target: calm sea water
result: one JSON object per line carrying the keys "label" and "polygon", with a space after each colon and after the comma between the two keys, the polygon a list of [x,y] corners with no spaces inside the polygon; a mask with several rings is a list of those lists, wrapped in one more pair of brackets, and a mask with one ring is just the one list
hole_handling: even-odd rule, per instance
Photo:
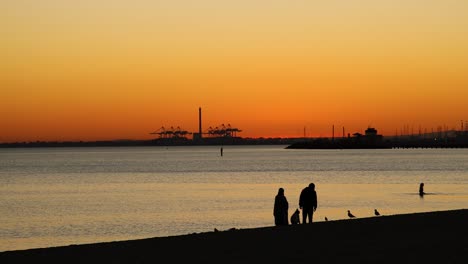
{"label": "calm sea water", "polygon": [[[186,234],[233,228],[253,228],[273,225],[273,204],[278,188],[283,187],[290,206],[290,214],[297,208],[300,191],[312,181],[316,184],[319,207],[314,217],[315,221],[346,219],[348,208],[358,217],[372,217],[375,207],[384,215],[452,209],[468,208],[468,149],[424,149],[348,150],[288,150],[281,146],[224,146],[224,156],[220,155],[220,146],[196,147],[35,148],[31,149],[0,149],[0,251],[46,247]],[[427,194],[423,199],[417,194],[420,182],[424,182]]]}

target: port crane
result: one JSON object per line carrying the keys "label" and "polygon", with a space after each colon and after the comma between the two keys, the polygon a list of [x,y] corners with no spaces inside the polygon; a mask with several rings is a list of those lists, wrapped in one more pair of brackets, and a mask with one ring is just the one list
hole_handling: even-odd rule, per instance
{"label": "port crane", "polygon": [[186,138],[187,135],[192,134],[192,133],[182,129],[178,126],[175,129],[172,125],[169,129],[166,129],[163,125],[162,127],[155,131],[150,133],[151,134],[155,134],[159,135],[159,138]]}
{"label": "port crane", "polygon": [[243,131],[237,128],[233,128],[229,123],[227,126],[223,124],[219,125],[221,126],[212,127],[210,126],[207,133],[209,136],[218,137],[235,137],[237,136],[237,132],[241,132]]}

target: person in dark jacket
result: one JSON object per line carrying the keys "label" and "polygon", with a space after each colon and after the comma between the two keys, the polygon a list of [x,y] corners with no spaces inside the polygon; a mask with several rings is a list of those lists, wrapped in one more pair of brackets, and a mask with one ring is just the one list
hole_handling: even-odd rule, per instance
{"label": "person in dark jacket", "polygon": [[287,199],[284,194],[284,190],[283,188],[279,188],[278,193],[275,198],[273,216],[274,214],[275,221],[275,225],[277,226],[288,225],[288,209],[289,205]]}
{"label": "person in dark jacket", "polygon": [[419,192],[419,194],[421,197],[425,195],[424,188],[424,183],[420,183]]}
{"label": "person in dark jacket", "polygon": [[310,224],[313,220],[313,213],[316,211],[317,207],[317,195],[315,189],[315,184],[310,182],[309,186],[303,189],[300,195],[299,204],[299,206],[302,210],[302,215],[303,221],[301,222],[305,225],[307,218]]}

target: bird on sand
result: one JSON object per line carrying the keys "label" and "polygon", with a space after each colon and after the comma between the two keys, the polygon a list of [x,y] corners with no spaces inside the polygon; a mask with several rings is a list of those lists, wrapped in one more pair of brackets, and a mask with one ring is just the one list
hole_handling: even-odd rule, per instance
{"label": "bird on sand", "polygon": [[348,216],[351,218],[355,218],[355,217],[350,211],[349,209],[348,212]]}
{"label": "bird on sand", "polygon": [[328,219],[329,218],[325,217],[325,221],[328,221]]}
{"label": "bird on sand", "polygon": [[377,209],[374,209],[374,212],[375,216],[380,216],[380,214]]}

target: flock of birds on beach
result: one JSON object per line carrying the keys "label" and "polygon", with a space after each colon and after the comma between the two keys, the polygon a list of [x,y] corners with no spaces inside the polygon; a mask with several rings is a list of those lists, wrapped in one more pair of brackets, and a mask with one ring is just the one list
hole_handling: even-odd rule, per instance
{"label": "flock of birds on beach", "polygon": [[[356,216],[352,214],[350,210],[347,210],[348,217],[351,219],[356,218]],[[381,215],[379,211],[376,209],[374,209],[374,214],[375,216],[379,216]],[[231,228],[226,231],[233,231],[238,229],[235,228]],[[220,231],[216,228],[214,228],[214,232],[218,232]],[[328,221],[328,219],[325,215],[325,221]]]}
{"label": "flock of birds on beach", "polygon": [[[356,218],[356,216],[352,214],[350,210],[347,210],[348,217],[351,219]],[[379,216],[381,215],[379,211],[376,209],[374,209],[374,214],[375,216]],[[233,231],[237,229],[235,228],[231,228],[226,231]],[[216,228],[214,228],[214,232],[218,232],[220,231]],[[325,215],[325,221],[328,221],[328,219]]]}
{"label": "flock of birds on beach", "polygon": [[[347,210],[347,214],[350,219],[355,218],[356,218],[356,216],[352,214],[350,210]],[[375,216],[379,216],[381,215],[379,211],[376,209],[374,209],[374,214]],[[325,221],[328,221],[328,219],[329,218],[325,217]]]}
{"label": "flock of birds on beach", "polygon": [[[419,194],[422,198],[426,194],[424,191],[424,183],[420,183],[419,188]],[[347,214],[350,219],[356,218],[356,216],[351,213],[350,210],[347,210]],[[375,216],[379,216],[381,215],[379,211],[376,209],[374,209],[374,214]],[[325,217],[325,221],[328,221],[328,219],[329,218]]]}
{"label": "flock of birds on beach", "polygon": [[[356,216],[351,213],[349,209],[347,212],[348,213],[348,217],[351,218],[356,218]],[[379,211],[376,209],[374,209],[374,214],[375,216],[379,216],[381,215]]]}

